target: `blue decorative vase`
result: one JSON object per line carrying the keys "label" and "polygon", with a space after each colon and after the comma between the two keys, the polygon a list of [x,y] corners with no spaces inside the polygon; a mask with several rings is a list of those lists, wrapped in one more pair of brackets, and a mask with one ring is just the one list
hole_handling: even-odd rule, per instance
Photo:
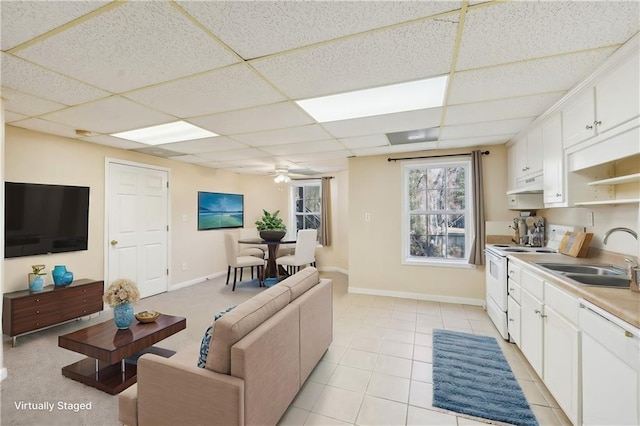
{"label": "blue decorative vase", "polygon": [[118,329],[128,329],[134,319],[134,310],[132,305],[128,302],[118,305],[113,308],[113,316],[115,324]]}
{"label": "blue decorative vase", "polygon": [[52,277],[55,285],[58,286],[64,286],[64,277],[67,272],[66,266],[62,265],[56,265],[53,269],[52,273]]}
{"label": "blue decorative vase", "polygon": [[44,280],[42,275],[34,274],[29,274],[29,289],[32,291],[37,292],[42,291],[42,290],[44,286]]}
{"label": "blue decorative vase", "polygon": [[72,283],[73,281],[74,276],[72,272],[71,271],[67,271],[63,276],[62,281],[63,285],[68,285]]}

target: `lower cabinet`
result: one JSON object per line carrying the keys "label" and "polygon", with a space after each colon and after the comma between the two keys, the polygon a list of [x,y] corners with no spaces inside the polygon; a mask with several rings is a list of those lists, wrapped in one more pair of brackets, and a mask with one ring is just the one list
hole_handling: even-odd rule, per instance
{"label": "lower cabinet", "polygon": [[520,334],[521,343],[520,348],[532,367],[541,378],[543,377],[543,323],[542,319],[543,303],[527,291],[523,289],[521,296],[521,323]]}
{"label": "lower cabinet", "polygon": [[544,355],[543,359],[544,369],[543,381],[562,409],[574,425],[580,424],[580,349],[580,334],[579,329],[550,307],[546,305],[545,310],[544,333]]}
{"label": "lower cabinet", "polygon": [[511,339],[516,345],[521,346],[521,305],[516,302],[514,298],[510,297],[508,299],[508,332]]}

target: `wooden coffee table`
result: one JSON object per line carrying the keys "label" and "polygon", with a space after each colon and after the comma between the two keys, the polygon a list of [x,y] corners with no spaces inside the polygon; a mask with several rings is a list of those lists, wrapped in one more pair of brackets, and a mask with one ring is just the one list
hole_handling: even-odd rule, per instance
{"label": "wooden coffee table", "polygon": [[156,343],[186,328],[186,319],[182,317],[161,314],[155,322],[144,324],[136,321],[126,330],[118,330],[112,320],[91,326],[59,337],[58,346],[90,357],[61,368],[64,376],[114,395],[119,393],[136,382],[137,378],[137,367],[136,363],[139,356],[145,353],[154,353],[168,358],[176,352],[152,346]]}

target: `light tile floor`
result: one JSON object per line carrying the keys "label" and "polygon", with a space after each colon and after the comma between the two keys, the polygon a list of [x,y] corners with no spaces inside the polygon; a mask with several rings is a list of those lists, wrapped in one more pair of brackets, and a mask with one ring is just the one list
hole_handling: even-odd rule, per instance
{"label": "light tile floor", "polygon": [[570,425],[569,421],[516,346],[501,339],[482,307],[347,293],[347,276],[337,273],[322,273],[334,280],[334,336],[333,343],[312,373],[281,420],[279,425],[477,425],[483,423],[432,407],[432,334],[434,327],[496,337],[533,411],[541,425]]}

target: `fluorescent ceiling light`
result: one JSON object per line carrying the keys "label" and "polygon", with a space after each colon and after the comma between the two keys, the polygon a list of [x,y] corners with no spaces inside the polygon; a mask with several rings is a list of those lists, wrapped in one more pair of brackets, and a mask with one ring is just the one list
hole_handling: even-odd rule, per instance
{"label": "fluorescent ceiling light", "polygon": [[183,121],[175,122],[154,126],[128,131],[112,134],[111,136],[151,145],[157,145],[175,142],[185,141],[205,138],[219,136],[217,134]]}
{"label": "fluorescent ceiling light", "polygon": [[351,92],[297,101],[295,102],[319,122],[327,122],[401,112],[442,106],[448,79],[448,75],[440,77]]}

